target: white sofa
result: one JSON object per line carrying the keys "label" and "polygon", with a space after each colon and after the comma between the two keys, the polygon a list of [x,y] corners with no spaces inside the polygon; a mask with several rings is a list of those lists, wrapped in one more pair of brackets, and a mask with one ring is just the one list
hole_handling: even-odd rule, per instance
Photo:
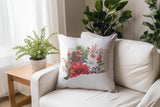
{"label": "white sofa", "polygon": [[56,85],[58,76],[59,64],[50,67],[40,71],[33,74],[31,80],[31,89],[32,103],[32,107],[160,107],[160,95],[159,62],[159,53],[157,49],[152,45],[147,43],[136,41],[131,40],[127,40],[121,39],[123,40],[117,40],[115,46],[114,69],[114,77],[116,84],[116,88],[119,92],[113,93],[93,90],[77,89],[56,89]]}

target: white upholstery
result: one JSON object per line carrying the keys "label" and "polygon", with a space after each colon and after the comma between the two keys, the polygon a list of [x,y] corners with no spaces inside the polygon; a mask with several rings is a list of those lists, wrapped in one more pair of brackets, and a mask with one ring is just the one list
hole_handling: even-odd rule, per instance
{"label": "white upholstery", "polygon": [[59,64],[52,66],[45,69],[37,72],[32,75],[31,82],[31,89],[32,103],[32,107],[39,107],[39,100],[41,97],[49,92],[53,91],[56,87],[56,84],[58,76]]}
{"label": "white upholstery", "polygon": [[151,87],[143,98],[141,102],[139,103],[138,107],[151,107],[155,105],[156,103],[160,98],[160,89],[159,91],[160,83],[160,79],[158,79]]}
{"label": "white upholstery", "polygon": [[140,101],[143,98],[144,94],[144,93],[136,91],[126,88],[118,86],[117,85],[117,89],[120,91],[116,93],[111,93],[107,92],[90,90],[74,89],[70,89],[56,90],[49,93],[40,98],[40,107],[135,107]]}
{"label": "white upholstery", "polygon": [[[160,105],[159,100],[158,104],[157,101],[160,99],[160,95],[159,91],[160,81],[158,80],[155,82],[146,94],[141,92],[129,89],[124,87],[119,86],[115,87],[120,91],[116,93],[111,93],[107,92],[90,90],[74,89],[67,89],[55,90],[56,80],[58,76],[58,65],[55,65],[49,68],[38,72],[32,75],[31,86],[32,103],[32,107],[66,107],[66,105],[69,105],[69,107],[79,107],[97,107],[97,103],[99,107],[109,107],[153,107],[156,102],[156,106],[155,107],[159,107]],[[53,81],[54,82],[49,82],[49,81]]]}
{"label": "white upholstery", "polygon": [[147,91],[158,77],[159,75],[159,56],[156,48],[151,44],[143,42],[130,40],[126,40],[122,39],[123,40],[118,40],[116,41],[115,50],[115,62],[114,67],[115,65],[115,71],[114,73],[116,82],[121,85],[132,89],[144,92],[148,92]]}
{"label": "white upholstery", "polygon": [[75,89],[67,89],[55,90],[58,74],[59,65],[55,65],[40,71],[32,75],[31,82],[32,107],[155,107],[160,107],[160,80],[157,79],[159,75],[159,55],[156,49],[151,45],[146,43],[134,41],[124,40],[118,40],[116,43],[115,65],[116,66],[115,70],[115,79],[117,83],[121,84],[126,87],[116,86],[119,92],[115,93],[111,93],[102,91],[89,90]]}

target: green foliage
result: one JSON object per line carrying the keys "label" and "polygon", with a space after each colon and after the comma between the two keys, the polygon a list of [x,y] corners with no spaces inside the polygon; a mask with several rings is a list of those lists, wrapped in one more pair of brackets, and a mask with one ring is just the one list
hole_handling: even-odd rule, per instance
{"label": "green foliage", "polygon": [[31,36],[27,36],[27,37],[28,38],[24,39],[25,45],[23,46],[17,46],[13,48],[13,49],[17,50],[16,54],[17,58],[15,59],[18,59],[25,55],[27,55],[31,56],[31,59],[36,60],[44,59],[47,56],[45,55],[52,54],[59,54],[59,50],[50,43],[49,40],[52,36],[56,34],[57,33],[52,33],[48,38],[44,37],[46,36],[45,30],[45,27],[41,29],[41,34],[39,37],[35,31],[33,31],[35,37],[33,39]]}
{"label": "green foliage", "polygon": [[88,49],[85,49],[85,48],[81,46],[77,46],[76,49],[81,51],[83,55],[82,54],[82,58],[87,58],[88,54]]}
{"label": "green foliage", "polygon": [[[86,16],[86,18],[83,18],[82,21],[85,26],[85,29],[93,33],[104,36],[108,36],[114,33],[117,33],[119,38],[122,38],[123,25],[130,17],[131,19],[131,13],[133,13],[129,10],[124,11],[122,14],[117,13],[124,8],[127,5],[128,1],[123,1],[123,2],[120,0],[105,0],[103,4],[103,0],[96,0],[95,3],[95,10],[91,11],[90,12],[89,6],[86,6],[84,13]],[[105,9],[102,7],[105,6]]]}
{"label": "green foliage", "polygon": [[156,44],[159,49],[160,47],[160,4],[158,7],[157,2],[157,0],[145,0],[145,1],[148,5],[150,9],[151,13],[148,15],[144,15],[144,17],[150,18],[152,19],[152,23],[147,22],[143,22],[143,25],[148,27],[151,31],[151,32],[150,34],[148,30],[144,31],[144,34],[139,38],[142,39],[143,39],[147,42],[154,44]]}

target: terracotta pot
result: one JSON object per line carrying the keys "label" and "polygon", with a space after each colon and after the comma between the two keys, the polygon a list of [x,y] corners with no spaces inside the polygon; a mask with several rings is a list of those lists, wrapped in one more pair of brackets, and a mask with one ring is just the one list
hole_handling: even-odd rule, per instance
{"label": "terracotta pot", "polygon": [[32,73],[34,73],[45,68],[46,68],[46,57],[45,59],[39,60],[34,60],[30,59],[30,64],[32,71]]}

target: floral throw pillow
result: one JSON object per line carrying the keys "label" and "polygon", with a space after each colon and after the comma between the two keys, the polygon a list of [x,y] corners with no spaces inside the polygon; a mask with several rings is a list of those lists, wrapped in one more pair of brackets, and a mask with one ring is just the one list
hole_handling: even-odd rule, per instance
{"label": "floral throw pillow", "polygon": [[111,70],[110,66],[113,65],[113,61],[108,60],[110,59],[109,53],[113,51],[114,46],[114,42],[116,38],[116,34],[108,37],[100,38],[94,38],[90,37],[84,38],[78,38],[68,37],[61,34],[58,37],[60,45],[60,62],[59,75],[58,79],[57,88],[78,88],[91,89],[102,90],[107,91],[105,90],[111,91],[115,89],[115,85],[112,77],[113,71],[114,70]]}

